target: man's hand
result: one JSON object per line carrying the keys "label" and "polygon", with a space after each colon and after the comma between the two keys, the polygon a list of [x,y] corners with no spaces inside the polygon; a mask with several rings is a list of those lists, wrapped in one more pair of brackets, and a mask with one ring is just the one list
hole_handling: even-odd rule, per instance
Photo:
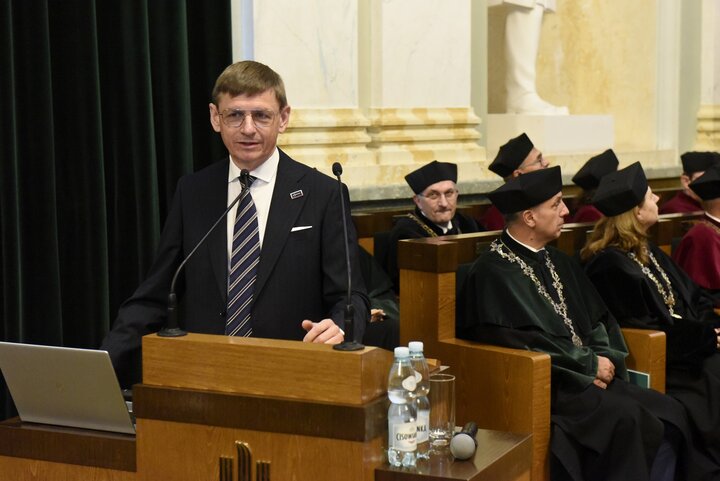
{"label": "man's hand", "polygon": [[380,309],[371,309],[371,314],[370,323],[383,321],[385,318],[385,314],[384,310]]}
{"label": "man's hand", "polygon": [[344,334],[332,319],[327,318],[319,322],[313,322],[309,320],[302,321],[302,326],[307,332],[302,342],[334,344],[338,344],[344,341]]}
{"label": "man's hand", "polygon": [[716,348],[719,349],[720,349],[720,328],[715,328],[716,336]]}
{"label": "man's hand", "polygon": [[606,384],[610,384],[614,377],[615,369],[613,363],[606,357],[597,355],[598,365],[596,378]]}
{"label": "man's hand", "polygon": [[607,389],[607,384],[599,379],[595,378],[597,379],[594,379],[593,384],[594,384],[602,389]]}

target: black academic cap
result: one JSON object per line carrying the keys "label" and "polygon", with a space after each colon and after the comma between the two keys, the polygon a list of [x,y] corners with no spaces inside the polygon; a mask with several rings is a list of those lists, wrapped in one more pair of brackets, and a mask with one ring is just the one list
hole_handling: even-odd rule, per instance
{"label": "black academic cap", "polygon": [[592,199],[592,204],[606,216],[615,216],[623,213],[639,205],[645,196],[648,188],[647,180],[643,169],[639,162],[635,162],[627,167],[618,171],[607,174],[602,178],[595,194]]}
{"label": "black academic cap", "polygon": [[489,166],[489,170],[504,178],[512,174],[523,162],[534,146],[528,136],[524,132],[517,137],[510,140],[499,149],[498,153],[493,161]]}
{"label": "black academic cap", "polygon": [[689,184],[689,187],[703,200],[710,200],[720,198],[720,165],[714,165],[706,170],[704,174],[699,177]]}
{"label": "black academic cap", "polygon": [[719,163],[720,163],[720,156],[714,152],[701,152],[694,151],[690,152],[687,152],[681,155],[681,159],[683,167],[683,172],[689,175],[706,170],[710,167]]}
{"label": "black academic cap", "polygon": [[438,182],[450,180],[449,181],[457,182],[457,165],[453,163],[441,162],[435,160],[406,175],[405,179],[415,194],[420,194],[429,186]]}
{"label": "black academic cap", "polygon": [[561,170],[559,166],[533,171],[514,178],[501,186],[494,191],[487,194],[494,206],[504,214],[510,214],[528,209],[538,205],[552,197],[562,190]]}
{"label": "black academic cap", "polygon": [[591,190],[597,188],[602,177],[617,170],[619,162],[613,150],[608,149],[602,153],[590,158],[578,171],[572,179],[573,183],[579,186],[585,190]]}

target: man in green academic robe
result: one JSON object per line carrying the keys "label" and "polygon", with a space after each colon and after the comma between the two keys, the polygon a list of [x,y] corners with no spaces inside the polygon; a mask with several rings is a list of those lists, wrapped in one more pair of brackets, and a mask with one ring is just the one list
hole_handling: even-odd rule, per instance
{"label": "man in green academic robe", "polygon": [[463,283],[458,301],[458,335],[467,339],[547,353],[551,358],[551,423],[551,476],[553,480],[674,480],[676,469],[684,479],[711,479],[713,466],[694,449],[682,407],[674,400],[658,392],[628,384],[625,362],[627,348],[618,325],[579,265],[571,258],[546,244],[559,237],[567,209],[562,199],[560,167],[555,167],[529,173],[512,180],[488,195],[506,217],[507,227],[489,251],[478,258]]}

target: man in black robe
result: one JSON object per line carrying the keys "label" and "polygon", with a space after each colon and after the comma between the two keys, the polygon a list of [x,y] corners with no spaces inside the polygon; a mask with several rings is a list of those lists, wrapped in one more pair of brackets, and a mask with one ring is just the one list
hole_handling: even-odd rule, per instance
{"label": "man in black robe", "polygon": [[387,271],[393,282],[395,293],[399,292],[399,272],[397,262],[397,245],[399,240],[476,232],[480,229],[472,218],[456,212],[459,192],[456,185],[457,181],[457,164],[434,161],[404,176],[414,193],[413,200],[416,206],[415,211],[397,220],[390,234],[386,261]]}
{"label": "man in black robe", "polygon": [[700,199],[697,195],[689,186],[691,182],[703,175],[706,170],[711,167],[720,163],[720,154],[713,152],[687,152],[681,155],[681,162],[683,167],[683,171],[680,177],[681,189],[676,195],[662,205],[659,209],[659,214],[682,213],[690,213],[703,210]]}
{"label": "man in black robe", "polygon": [[592,157],[584,164],[572,178],[572,182],[583,189],[577,200],[574,207],[574,212],[572,216],[568,221],[574,223],[595,222],[602,217],[602,213],[596,208],[592,204],[591,200],[603,176],[609,173],[617,170],[619,162],[613,150],[608,149],[602,153]]}
{"label": "man in black robe", "polygon": [[[503,178],[505,182],[522,174],[549,167],[549,162],[544,158],[542,153],[533,143],[525,132],[509,140],[501,146],[495,158],[488,168],[492,172]],[[491,205],[478,222],[483,228],[489,231],[494,230],[502,230],[506,225],[502,214],[495,205]]]}
{"label": "man in black robe", "polygon": [[478,258],[462,286],[458,307],[458,335],[467,339],[548,353],[552,362],[551,375],[551,471],[552,479],[591,480],[638,480],[675,479],[676,460],[686,479],[713,479],[695,472],[707,469],[704,458],[697,462],[683,409],[675,400],[658,392],[629,384],[624,360],[627,355],[627,349],[619,327],[578,264],[560,251],[546,245],[559,236],[567,209],[562,199],[560,167],[555,167],[526,174],[510,181],[489,195],[492,201],[506,216],[507,228],[489,251]]}

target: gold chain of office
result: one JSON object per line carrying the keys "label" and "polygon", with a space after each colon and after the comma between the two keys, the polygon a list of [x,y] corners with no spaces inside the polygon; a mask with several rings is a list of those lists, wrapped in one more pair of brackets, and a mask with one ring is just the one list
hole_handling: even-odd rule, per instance
{"label": "gold chain of office", "polygon": [[413,214],[411,213],[407,213],[406,216],[410,219],[417,223],[425,232],[429,234],[430,237],[437,237],[438,235],[437,233],[432,230],[432,229]]}
{"label": "gold chain of office", "polygon": [[649,251],[647,251],[650,260],[662,278],[665,285],[664,287],[656,276],[650,271],[649,267],[642,263],[633,252],[628,252],[627,254],[630,259],[637,263],[644,275],[654,283],[658,292],[661,296],[670,313],[673,318],[681,319],[680,315],[674,312],[674,308],[676,301],[672,290],[672,286],[670,281],[664,270],[660,266],[653,254]]}
{"label": "gold chain of office", "polygon": [[566,304],[563,292],[564,288],[556,271],[554,265],[550,259],[549,255],[545,255],[545,263],[552,277],[553,282],[552,284],[558,295],[559,302],[554,301],[537,277],[533,268],[529,266],[503,243],[496,239],[491,244],[491,250],[510,262],[518,264],[524,274],[531,279],[540,295],[544,297],[552,306],[557,314],[562,317],[564,323],[570,332],[573,344],[579,348],[583,345],[580,337],[576,334],[572,320],[568,317]]}

